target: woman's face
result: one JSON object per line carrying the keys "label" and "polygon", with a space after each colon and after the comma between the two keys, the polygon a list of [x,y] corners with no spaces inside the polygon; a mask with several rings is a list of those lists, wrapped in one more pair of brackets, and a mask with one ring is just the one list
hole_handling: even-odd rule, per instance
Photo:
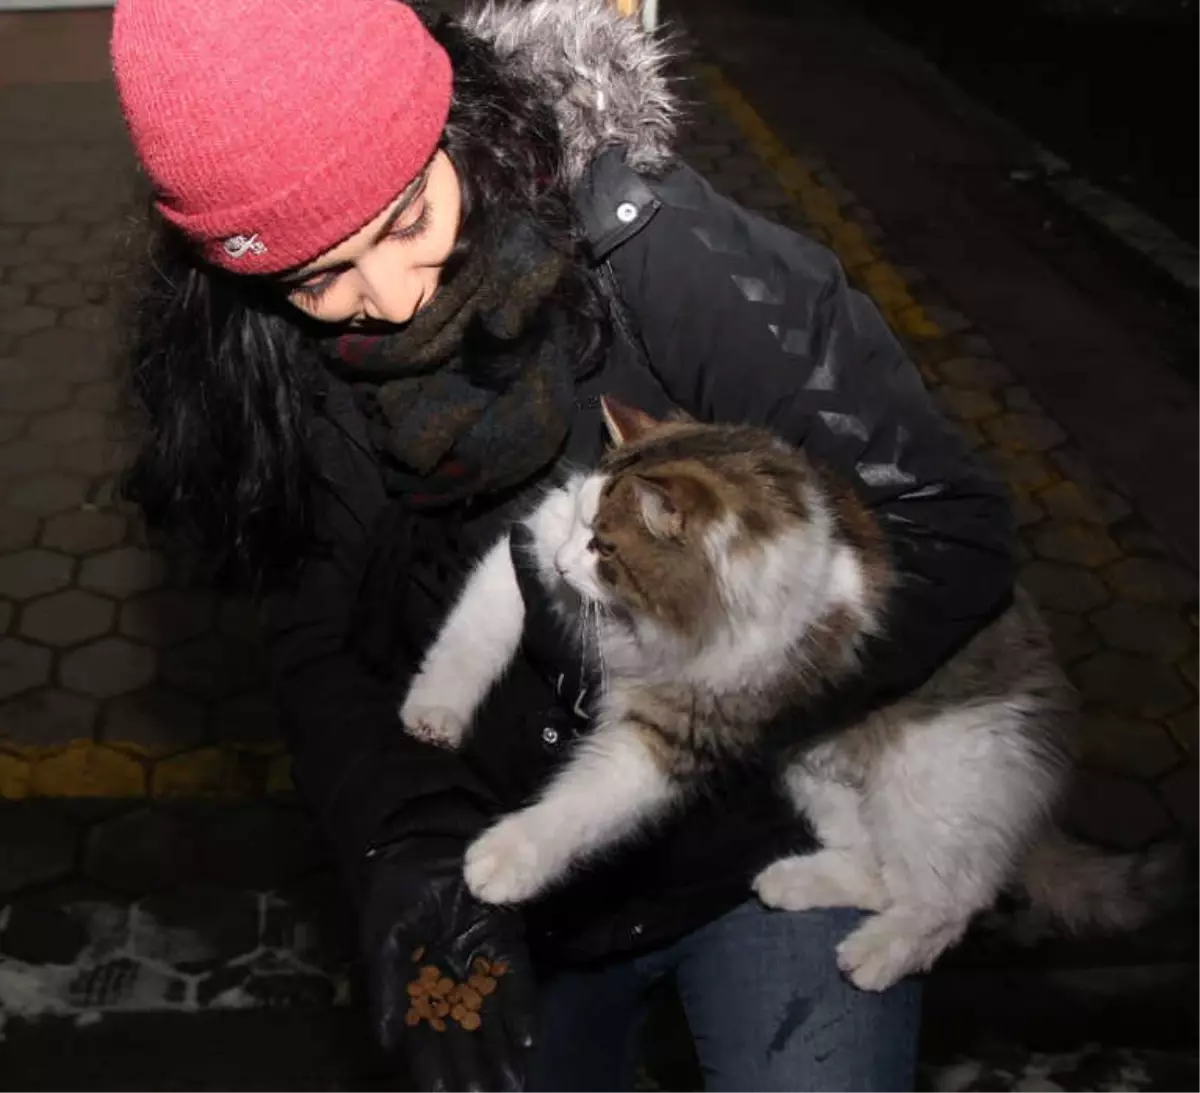
{"label": "woman's face", "polygon": [[390,205],[355,234],[282,280],[290,302],[311,317],[329,323],[359,323],[370,320],[399,324],[406,323],[435,296],[443,268],[457,239],[461,206],[461,193],[457,174],[448,156],[439,149],[426,168]]}

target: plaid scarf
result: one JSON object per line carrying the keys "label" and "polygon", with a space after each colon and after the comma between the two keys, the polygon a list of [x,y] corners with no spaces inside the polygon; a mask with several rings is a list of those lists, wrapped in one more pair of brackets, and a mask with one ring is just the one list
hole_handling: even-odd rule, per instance
{"label": "plaid scarf", "polygon": [[367,415],[372,442],[381,455],[387,489],[413,508],[439,508],[482,493],[494,493],[522,484],[554,460],[566,439],[574,391],[573,364],[583,346],[565,309],[546,305],[566,270],[567,259],[545,241],[532,223],[521,219],[504,225],[489,244],[474,247],[458,271],[402,330],[380,336],[348,335],[338,339],[336,368],[353,383]]}

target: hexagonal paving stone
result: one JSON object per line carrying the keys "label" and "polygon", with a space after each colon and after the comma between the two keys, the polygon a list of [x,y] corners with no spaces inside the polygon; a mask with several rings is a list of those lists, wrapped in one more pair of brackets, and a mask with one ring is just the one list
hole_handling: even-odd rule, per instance
{"label": "hexagonal paving stone", "polygon": [[232,750],[213,747],[206,747],[161,760],[154,765],[151,787],[154,796],[167,799],[242,798],[253,792],[255,781],[252,770],[245,757]]}
{"label": "hexagonal paving stone", "polygon": [[1066,665],[1097,650],[1100,646],[1100,640],[1094,629],[1086,619],[1078,615],[1049,610],[1042,608],[1042,615],[1049,626],[1056,655],[1061,664]]}
{"label": "hexagonal paving stone", "polygon": [[48,471],[55,465],[56,451],[50,446],[27,437],[10,441],[0,446],[0,480],[8,480],[27,477]]}
{"label": "hexagonal paving stone", "polygon": [[1085,613],[1101,606],[1110,600],[1110,594],[1102,582],[1093,574],[1079,567],[1043,561],[1034,561],[1022,567],[1020,574],[1020,582],[1034,597],[1042,607],[1069,613]]}
{"label": "hexagonal paving stone", "polygon": [[937,365],[937,369],[946,383],[956,386],[970,389],[995,390],[1007,386],[1013,382],[1012,372],[995,360],[983,357],[961,357],[945,361]]}
{"label": "hexagonal paving stone", "polygon": [[1000,448],[1012,452],[1045,452],[1066,441],[1066,434],[1051,418],[1039,414],[1019,413],[1007,413],[984,422],[983,429]]}
{"label": "hexagonal paving stone", "polygon": [[49,650],[16,639],[4,638],[0,640],[0,699],[9,698],[47,683],[50,674],[51,656]]}
{"label": "hexagonal paving stone", "polygon": [[1145,780],[1154,778],[1170,769],[1180,761],[1181,754],[1165,729],[1153,722],[1126,717],[1104,711],[1087,710],[1081,721],[1081,734],[1084,761],[1092,766]]}
{"label": "hexagonal paving stone", "polygon": [[1001,407],[987,391],[946,386],[937,391],[937,401],[952,417],[963,420],[976,421],[992,416],[1000,412]]}
{"label": "hexagonal paving stone", "polygon": [[28,261],[18,265],[11,271],[10,278],[15,283],[30,285],[37,285],[47,283],[64,278],[69,275],[66,266],[42,261]]}
{"label": "hexagonal paving stone", "polygon": [[1139,602],[1152,603],[1185,604],[1195,600],[1197,595],[1197,582],[1195,577],[1170,561],[1140,557],[1130,557],[1117,562],[1104,571],[1104,577],[1120,595]]}
{"label": "hexagonal paving stone", "polygon": [[88,490],[88,479],[58,472],[54,472],[19,480],[9,491],[6,500],[9,505],[31,511],[43,516],[47,516],[79,507],[85,500]]}
{"label": "hexagonal paving stone", "polygon": [[153,687],[116,699],[108,706],[101,730],[101,739],[116,746],[127,747],[152,757],[161,757],[187,751],[196,747],[203,741],[205,716],[202,707],[192,699],[163,688]]}
{"label": "hexagonal paving stone", "polygon": [[27,797],[32,771],[31,764],[24,758],[0,752],[0,802],[20,800]]}
{"label": "hexagonal paving stone", "polygon": [[68,653],[63,659],[60,669],[60,678],[63,684],[73,690],[99,697],[111,697],[139,689],[148,684],[155,674],[156,660],[153,650],[120,638],[107,638]]}
{"label": "hexagonal paving stone", "polygon": [[1172,660],[1180,656],[1187,647],[1191,632],[1176,610],[1121,600],[1093,616],[1093,622],[1107,643],[1114,648],[1153,656],[1159,659]]}
{"label": "hexagonal paving stone", "polygon": [[1087,838],[1105,845],[1128,849],[1138,848],[1165,834],[1172,827],[1171,820],[1152,789],[1140,782],[1124,776],[1093,770],[1080,770],[1067,800],[1066,815],[1070,828]]}
{"label": "hexagonal paving stone", "polygon": [[56,317],[54,311],[46,307],[30,304],[23,304],[0,312],[0,333],[11,334],[23,334],[52,326]]}
{"label": "hexagonal paving stone", "polygon": [[42,533],[43,545],[71,554],[85,554],[111,547],[122,540],[126,533],[126,520],[118,514],[93,508],[85,508],[80,510],[54,516],[47,521]]}
{"label": "hexagonal paving stone", "polygon": [[1163,718],[1188,704],[1193,699],[1187,686],[1171,666],[1130,654],[1104,650],[1093,655],[1071,669],[1072,676],[1085,700],[1122,712],[1156,720]]}
{"label": "hexagonal paving stone", "polygon": [[45,412],[67,405],[71,397],[71,388],[65,383],[49,380],[6,388],[4,394],[4,409],[10,413],[29,414]]}
{"label": "hexagonal paving stone", "polygon": [[38,521],[35,515],[26,511],[0,506],[0,554],[14,551],[33,544],[36,538]]}
{"label": "hexagonal paving stone", "polygon": [[181,812],[148,806],[102,822],[89,832],[85,845],[84,869],[88,876],[105,885],[138,894],[175,887],[182,882],[195,878],[198,872],[198,850],[192,826]]}
{"label": "hexagonal paving stone", "polygon": [[120,389],[117,381],[105,379],[94,381],[78,387],[71,404],[79,409],[110,414],[117,410],[120,405]]}
{"label": "hexagonal paving stone", "polygon": [[1094,569],[1100,568],[1120,556],[1120,550],[1108,534],[1100,528],[1083,524],[1053,520],[1031,532],[1031,539],[1035,552],[1042,557]]}
{"label": "hexagonal paving stone", "polygon": [[[176,967],[224,962],[255,949],[259,938],[259,905],[254,893],[189,886],[180,891],[157,894],[139,902],[132,940],[133,950],[142,959],[162,962]],[[149,924],[149,929],[138,929],[138,922]]]}
{"label": "hexagonal paving stone", "polygon": [[219,704],[213,714],[213,732],[218,741],[229,746],[267,754],[281,751],[285,745],[281,733],[276,706],[269,691],[260,691]]}
{"label": "hexagonal paving stone", "polygon": [[21,431],[26,427],[26,419],[22,416],[0,412],[0,443],[4,443],[16,438]]}
{"label": "hexagonal paving stone", "polygon": [[28,436],[33,440],[55,445],[63,445],[85,440],[110,436],[114,425],[103,412],[89,411],[73,407],[43,415],[33,421],[28,430]]}
{"label": "hexagonal paving stone", "polygon": [[79,740],[87,740],[93,737],[99,704],[94,700],[52,688],[45,688],[24,693],[0,706],[0,743],[16,747],[55,747]]}
{"label": "hexagonal paving stone", "polygon": [[5,600],[0,600],[0,634],[4,634],[8,629],[15,613],[14,605]]}
{"label": "hexagonal paving stone", "polygon": [[36,601],[25,609],[21,622],[21,630],[26,636],[50,645],[63,646],[72,645],[100,636],[111,628],[115,615],[115,607],[110,600],[77,590],[70,589]]}
{"label": "hexagonal paving stone", "polygon": [[76,827],[58,809],[38,803],[0,803],[0,894],[9,894],[34,884],[48,882],[68,873],[74,864],[78,834]]}
{"label": "hexagonal paving stone", "polygon": [[81,586],[119,597],[127,597],[135,593],[148,591],[160,585],[165,578],[167,570],[165,559],[156,552],[136,547],[124,547],[85,561],[81,573],[79,582]]}
{"label": "hexagonal paving stone", "polygon": [[111,894],[96,886],[77,879],[69,879],[27,895],[19,895],[13,900],[7,925],[0,937],[0,950],[5,956],[32,964],[73,965],[98,933],[115,945],[123,940],[126,917],[126,909],[111,902]]}
{"label": "hexagonal paving stone", "polygon": [[1160,785],[1160,790],[1178,824],[1194,838],[1198,820],[1198,773],[1195,763],[1188,763],[1165,778]]}
{"label": "hexagonal paving stone", "polygon": [[72,745],[60,753],[40,759],[34,763],[30,786],[30,795],[68,798],[73,801],[83,798],[103,798],[108,799],[144,796],[146,785],[146,770],[138,759],[110,748],[98,746],[88,741]]}
{"label": "hexagonal paving stone", "polygon": [[39,287],[34,295],[34,302],[57,308],[69,308],[90,302],[90,296],[86,284],[73,280],[55,282]]}
{"label": "hexagonal paving stone", "polygon": [[1019,528],[1027,528],[1039,522],[1045,518],[1045,512],[1032,498],[1024,494],[1020,494],[1013,497],[1011,503],[1014,518]]}
{"label": "hexagonal paving stone", "polygon": [[982,454],[985,463],[994,469],[995,473],[1017,493],[1032,493],[1043,488],[1054,481],[1054,472],[1043,455],[1031,453],[1014,454],[993,450],[988,450]]}
{"label": "hexagonal paving stone", "polygon": [[135,597],[124,604],[121,611],[120,630],[127,635],[154,645],[169,645],[195,638],[210,628],[214,612],[214,603],[211,595],[202,591],[162,589]]}
{"label": "hexagonal paving stone", "polygon": [[58,590],[68,584],[73,567],[73,560],[63,555],[39,549],[32,549],[0,557],[0,594],[16,600],[26,600]]}
{"label": "hexagonal paving stone", "polygon": [[25,286],[10,284],[0,284],[0,309],[14,308],[26,302],[30,296],[30,290]]}
{"label": "hexagonal paving stone", "polygon": [[162,657],[162,675],[164,680],[184,691],[201,698],[216,700],[229,698],[254,688],[262,682],[265,674],[261,659],[254,649],[232,638],[211,634],[163,651]]}
{"label": "hexagonal paving stone", "polygon": [[214,810],[200,831],[201,851],[205,874],[213,880],[234,888],[269,889],[282,885],[316,864],[321,856],[313,827],[299,810],[279,804],[248,803]]}
{"label": "hexagonal paving stone", "polygon": [[1063,481],[1049,487],[1038,494],[1039,501],[1052,516],[1063,520],[1104,524],[1111,521],[1089,491],[1084,491],[1075,482]]}
{"label": "hexagonal paving stone", "polygon": [[42,374],[54,380],[69,383],[81,383],[109,377],[112,372],[111,348],[107,340],[85,330],[75,330],[59,327],[29,335],[21,341],[17,354],[18,358],[37,362],[42,368]]}
{"label": "hexagonal paving stone", "polygon": [[122,472],[131,465],[136,454],[128,442],[111,436],[83,440],[63,445],[57,449],[57,462],[62,469],[95,477]]}

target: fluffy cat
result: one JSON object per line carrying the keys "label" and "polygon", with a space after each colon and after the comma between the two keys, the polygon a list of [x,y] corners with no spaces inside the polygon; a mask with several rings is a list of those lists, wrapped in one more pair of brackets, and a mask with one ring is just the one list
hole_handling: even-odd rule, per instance
{"label": "fluffy cat", "polygon": [[[852,496],[824,478],[797,450],[759,428],[655,421],[606,399],[605,414],[614,445],[597,470],[552,491],[527,519],[537,572],[568,629],[586,622],[604,674],[595,725],[536,803],[501,819],[467,849],[464,875],[475,896],[492,903],[524,902],[564,876],[572,864],[619,842],[679,803],[715,767],[757,748],[769,719],[853,675],[864,638],[882,629],[894,573],[875,521]],[[838,965],[858,987],[878,991],[933,963],[1006,886],[1023,886],[1037,904],[1073,924],[1133,925],[1142,915],[1138,858],[1107,857],[1066,840],[1048,818],[1066,780],[1074,694],[1055,664],[1046,634],[1030,601],[1018,594],[1015,604],[914,693],[849,729],[793,748],[780,757],[784,789],[812,823],[823,848],[776,861],[752,882],[765,904],[789,910],[850,905],[873,913],[838,946]],[[400,711],[410,733],[455,748],[481,702],[519,649],[525,613],[507,536],[482,559],[424,661]]]}

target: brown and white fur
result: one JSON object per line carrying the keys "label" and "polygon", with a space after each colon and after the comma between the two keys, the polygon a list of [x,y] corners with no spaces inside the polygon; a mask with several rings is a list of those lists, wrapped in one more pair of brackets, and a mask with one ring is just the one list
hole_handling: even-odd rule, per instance
{"label": "brown and white fur", "polygon": [[[537,571],[569,626],[584,621],[604,672],[597,724],[535,804],[503,817],[466,852],[465,879],[477,898],[499,904],[526,901],[563,877],[574,864],[627,838],[676,805],[716,767],[760,747],[766,723],[854,675],[863,640],[882,629],[894,574],[876,524],[853,497],[836,489],[793,448],[761,429],[659,421],[607,401],[606,415],[616,445],[597,470],[549,493],[528,519]],[[781,758],[784,786],[820,836],[821,850],[776,861],[753,881],[764,903],[789,910],[851,905],[874,913],[839,945],[838,964],[859,988],[878,990],[931,965],[1006,886],[1019,885],[1062,919],[1132,926],[1145,906],[1136,896],[1137,862],[1103,856],[1065,840],[1048,820],[1068,773],[1067,742],[1074,694],[1054,663],[1047,636],[1031,604],[1023,596],[913,694],[848,729],[791,749]],[[422,665],[400,712],[407,731],[450,747],[458,746],[477,708],[518,650],[525,617],[506,536],[480,563]]]}

